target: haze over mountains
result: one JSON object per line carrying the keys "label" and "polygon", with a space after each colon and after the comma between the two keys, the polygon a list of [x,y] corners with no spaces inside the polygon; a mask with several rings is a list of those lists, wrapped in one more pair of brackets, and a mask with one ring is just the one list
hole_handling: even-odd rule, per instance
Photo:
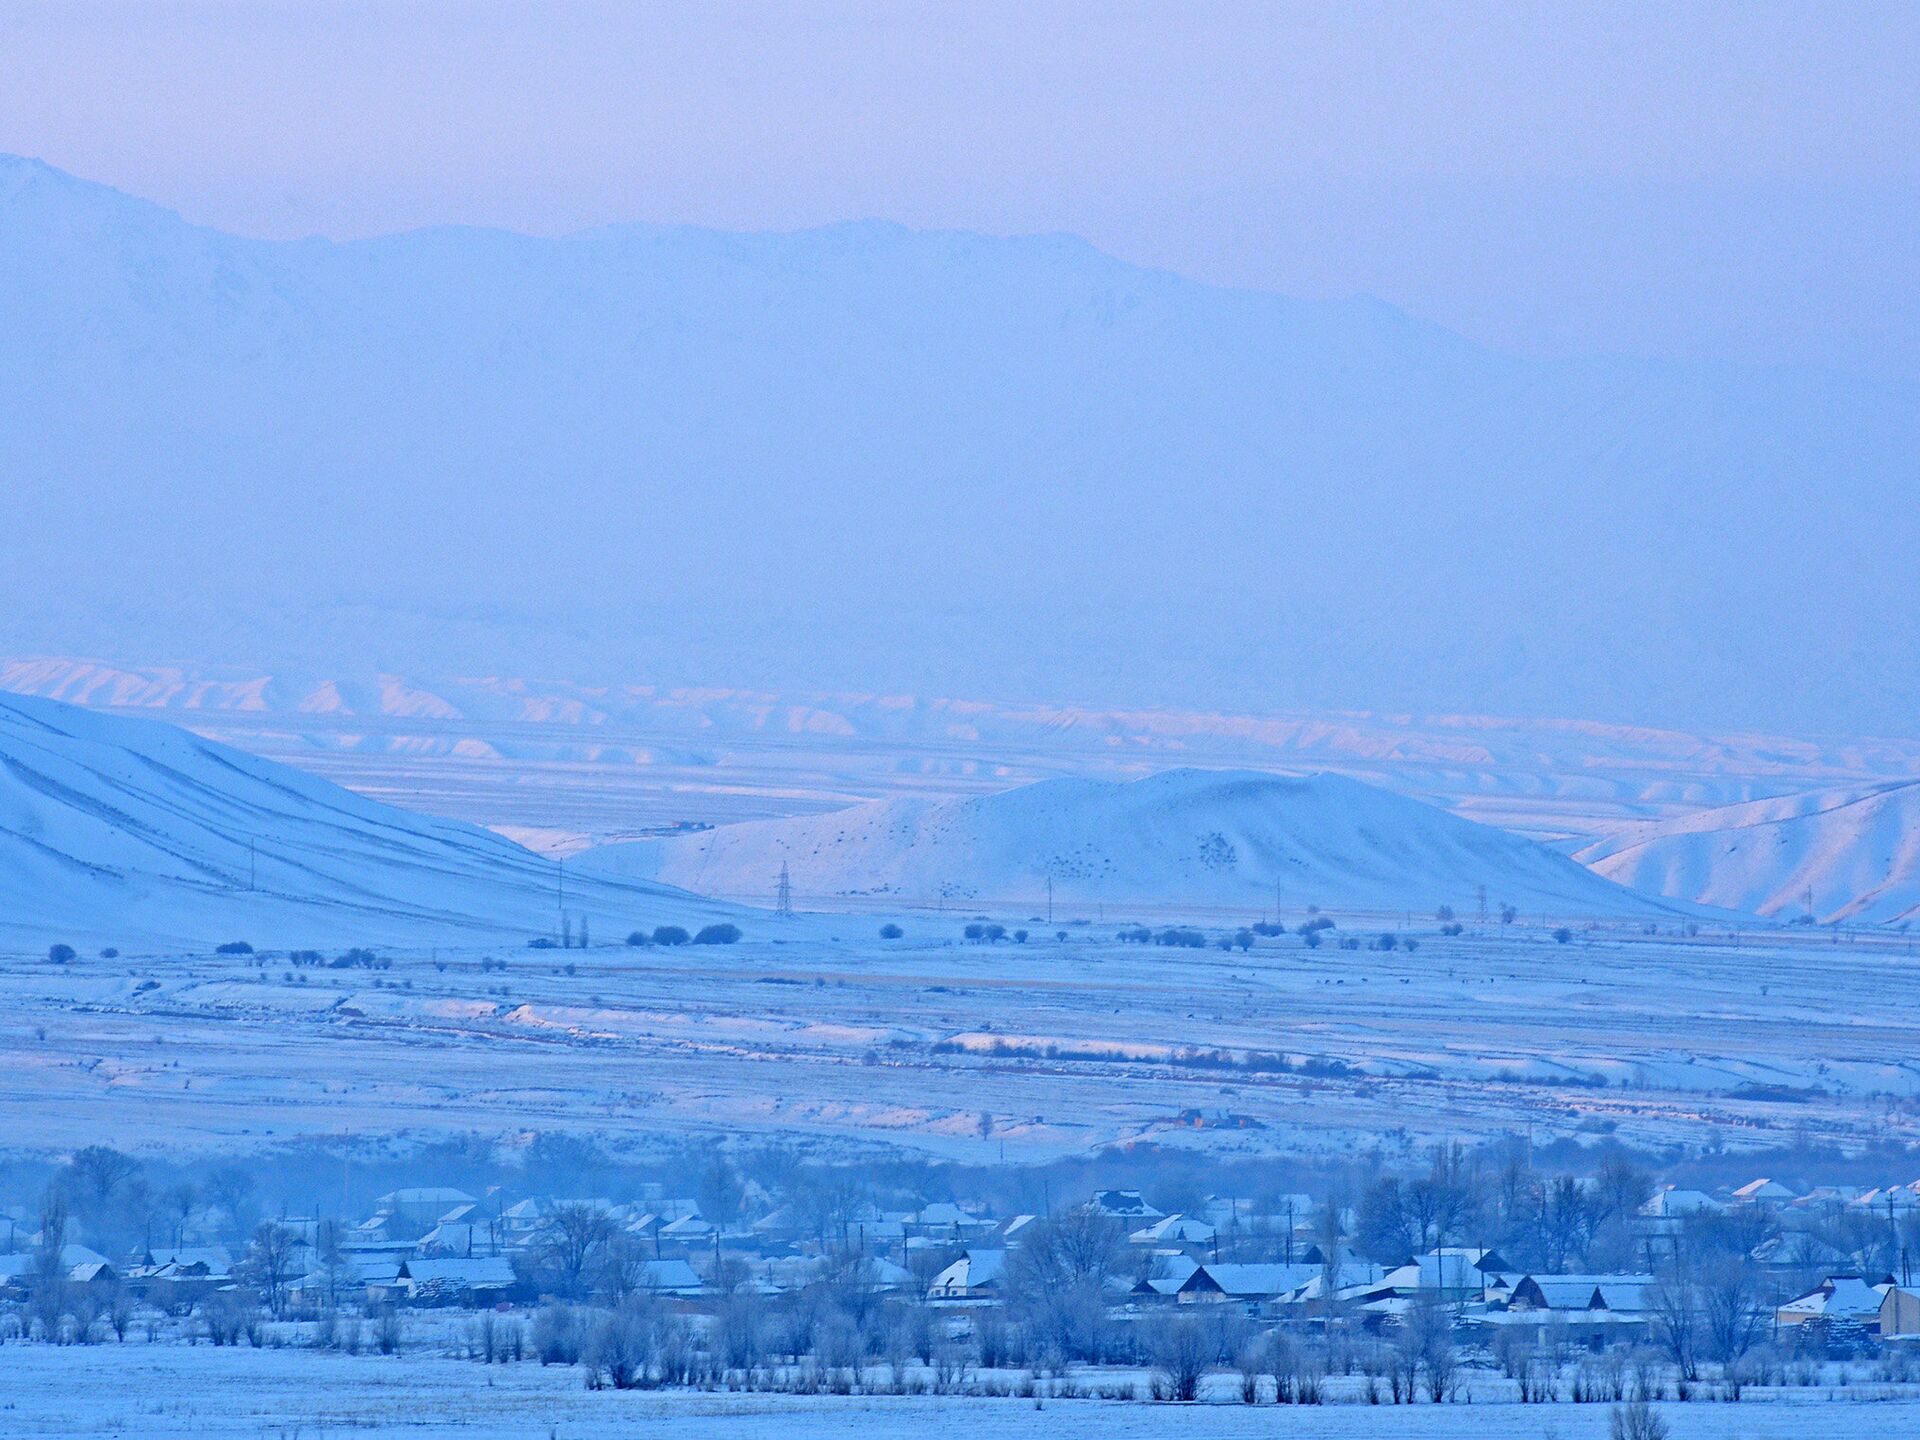
{"label": "haze over mountains", "polygon": [[354,243],[252,241],[189,226],[169,212],[26,160],[0,161],[0,433],[7,437],[0,651],[417,674],[480,673],[1258,708],[1395,706],[1829,733],[1900,733],[1915,700],[1914,507],[1887,505],[1920,467],[1911,397],[1836,376],[1601,360],[1539,365],[1486,351],[1369,300],[1319,304],[1217,289],[1120,264],[1067,237],[996,239],[863,224],[774,236],[624,226],[556,241],[447,229]]}
{"label": "haze over mountains", "polygon": [[[59,703],[0,695],[0,942],[44,946],[51,940],[123,946],[189,944],[202,948],[236,939],[279,946],[515,942],[552,933],[559,926],[556,866],[487,830],[396,810],[304,774],[154,722],[104,716]],[[726,908],[647,884],[576,879],[566,905],[606,929],[695,922],[724,913]]]}
{"label": "haze over mountains", "polygon": [[575,862],[581,873],[653,880],[733,899],[766,895],[784,864],[796,895],[832,906],[850,899],[904,903],[998,903],[1038,911],[1051,900],[1057,917],[1093,918],[1097,906],[1139,904],[1238,907],[1248,920],[1275,906],[1413,910],[1428,916],[1442,903],[1472,913],[1484,886],[1489,904],[1509,903],[1536,915],[1651,916],[1681,912],[1604,880],[1542,845],[1342,777],[1176,770],[1125,784],[1075,779],[1050,780],[991,796],[939,802],[899,798],[820,816],[732,825],[688,836],[636,841],[589,850]]}

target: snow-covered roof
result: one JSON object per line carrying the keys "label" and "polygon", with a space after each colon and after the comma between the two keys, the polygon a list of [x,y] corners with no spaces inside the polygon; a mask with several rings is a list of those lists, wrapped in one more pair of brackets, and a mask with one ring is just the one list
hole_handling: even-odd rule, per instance
{"label": "snow-covered roof", "polygon": [[1726,1208],[1711,1196],[1701,1191],[1675,1188],[1656,1192],[1643,1207],[1644,1213],[1656,1217],[1670,1218],[1693,1214],[1716,1213]]}
{"label": "snow-covered roof", "polygon": [[1276,1298],[1293,1291],[1320,1274],[1320,1267],[1302,1263],[1290,1265],[1277,1263],[1225,1263],[1203,1265],[1199,1268],[1223,1294],[1237,1298]]}
{"label": "snow-covered roof", "polygon": [[999,1249],[982,1249],[968,1251],[936,1276],[930,1288],[933,1293],[954,1293],[975,1290],[997,1285],[1003,1277],[1007,1252]]}
{"label": "snow-covered roof", "polygon": [[472,1203],[475,1198],[463,1191],[449,1187],[409,1187],[395,1190],[379,1198],[377,1203],[383,1206],[420,1206],[432,1204],[454,1205],[462,1203]]}
{"label": "snow-covered roof", "polygon": [[402,1267],[406,1277],[417,1285],[435,1282],[470,1288],[505,1288],[517,1283],[510,1259],[500,1256],[474,1256],[469,1257],[416,1258],[407,1260]]}
{"label": "snow-covered roof", "polygon": [[1216,1231],[1214,1226],[1182,1214],[1171,1214],[1152,1224],[1132,1233],[1129,1238],[1132,1244],[1209,1244],[1215,1239]]}
{"label": "snow-covered roof", "polygon": [[657,1294],[698,1294],[704,1283],[685,1259],[652,1259],[643,1262],[638,1280],[638,1288]]}
{"label": "snow-covered roof", "polygon": [[1783,1321],[1818,1318],[1864,1321],[1877,1319],[1887,1286],[1883,1284],[1870,1286],[1861,1276],[1829,1276],[1820,1287],[1781,1306],[1778,1313]]}
{"label": "snow-covered roof", "polygon": [[1094,1207],[1103,1213],[1116,1218],[1154,1220],[1161,1218],[1163,1213],[1144,1199],[1140,1192],[1133,1190],[1103,1190],[1095,1193],[1091,1202]]}

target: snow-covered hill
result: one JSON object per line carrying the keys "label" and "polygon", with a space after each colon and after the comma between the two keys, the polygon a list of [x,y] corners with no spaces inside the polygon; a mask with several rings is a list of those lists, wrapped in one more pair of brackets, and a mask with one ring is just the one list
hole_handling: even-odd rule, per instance
{"label": "snow-covered hill", "polygon": [[1051,879],[1057,914],[1078,914],[1100,903],[1269,908],[1278,896],[1283,908],[1409,909],[1427,915],[1442,903],[1470,913],[1484,884],[1490,903],[1509,903],[1531,914],[1598,916],[1651,915],[1669,907],[1603,880],[1544,846],[1350,779],[1322,774],[1298,779],[1245,771],[1174,770],[1129,783],[1052,779],[981,799],[881,801],[821,816],[731,825],[696,835],[597,847],[577,859],[581,871],[652,879],[719,896],[769,896],[784,862],[796,897],[828,907],[853,898],[886,897],[925,903],[940,898],[1038,905]]}
{"label": "snow-covered hill", "polygon": [[1920,919],[1920,781],[1895,785],[1823,790],[1721,807],[1632,830],[1579,851],[1577,858],[1602,875],[1643,892],[1786,919],[1812,915],[1816,920],[1885,923]]}
{"label": "snow-covered hill", "polygon": [[[487,830],[409,813],[157,722],[112,717],[45,700],[0,694],[0,945],[22,947],[62,940],[117,945],[214,944],[235,940],[282,946],[523,939],[552,933],[559,924],[557,867]],[[603,879],[571,882],[565,905],[605,939],[637,926],[711,918],[724,908],[657,885]]]}
{"label": "snow-covered hill", "polygon": [[865,223],[770,235],[627,225],[553,240],[451,227],[359,242],[266,242],[224,234],[33,161],[0,158],[1,654],[74,654],[342,673],[541,675],[573,680],[1035,698],[1098,705],[1558,714],[1701,726],[1896,734],[1914,712],[1916,615],[1905,557],[1920,549],[1920,507],[1887,505],[1920,467],[1920,414],[1903,390],[1807,371],[1654,364],[1613,357],[1552,364],[1496,353],[1367,298],[1314,301],[1214,287],[1123,263],[1069,237],[992,237]]}

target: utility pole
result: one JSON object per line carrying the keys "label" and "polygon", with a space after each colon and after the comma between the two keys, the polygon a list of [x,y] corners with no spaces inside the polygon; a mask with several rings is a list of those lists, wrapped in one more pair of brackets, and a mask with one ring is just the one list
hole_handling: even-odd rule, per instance
{"label": "utility pole", "polygon": [[1047,878],[1047,921],[1050,926],[1054,921],[1054,914],[1053,881],[1050,873]]}
{"label": "utility pole", "polygon": [[783,860],[777,883],[776,914],[783,918],[791,918],[793,914],[789,867]]}

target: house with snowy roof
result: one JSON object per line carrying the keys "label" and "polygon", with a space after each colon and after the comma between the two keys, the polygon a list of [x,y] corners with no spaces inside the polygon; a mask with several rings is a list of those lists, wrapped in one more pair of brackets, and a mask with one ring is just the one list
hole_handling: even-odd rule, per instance
{"label": "house with snowy roof", "polygon": [[1690,1217],[1723,1213],[1726,1207],[1710,1195],[1698,1190],[1669,1187],[1655,1192],[1642,1207],[1642,1215],[1659,1220],[1677,1220]]}
{"label": "house with snowy roof", "polygon": [[1129,1234],[1129,1244],[1138,1247],[1159,1248],[1209,1247],[1215,1243],[1217,1232],[1214,1226],[1196,1218],[1177,1213],[1165,1216],[1151,1224]]}
{"label": "house with snowy roof", "polygon": [[375,1202],[379,1209],[417,1226],[430,1226],[457,1205],[474,1203],[475,1197],[453,1187],[409,1187],[396,1190],[382,1196]]}
{"label": "house with snowy roof", "polygon": [[642,1262],[634,1279],[634,1288],[648,1294],[686,1297],[697,1296],[704,1291],[704,1283],[688,1261],[682,1258],[656,1258]]}
{"label": "house with snowy roof", "polygon": [[1868,1326],[1878,1332],[1883,1301],[1892,1281],[1870,1282],[1856,1274],[1829,1276],[1812,1290],[1781,1305],[1776,1312],[1776,1322],[1783,1330],[1815,1322]]}
{"label": "house with snowy roof", "polygon": [[928,1299],[937,1301],[982,1300],[998,1298],[1004,1281],[1007,1251],[1000,1249],[970,1249],[935,1276],[928,1288]]}
{"label": "house with snowy roof", "polygon": [[1096,1191],[1090,1202],[1091,1206],[1101,1214],[1138,1225],[1163,1219],[1164,1213],[1147,1202],[1138,1190],[1115,1190]]}
{"label": "house with snowy roof", "polygon": [[1450,1302],[1483,1298],[1491,1278],[1514,1269],[1500,1254],[1492,1249],[1464,1247],[1440,1247],[1388,1271],[1382,1287],[1404,1297],[1431,1296]]}
{"label": "house with snowy roof", "polygon": [[1799,1198],[1797,1192],[1775,1180],[1768,1178],[1759,1178],[1737,1188],[1731,1193],[1732,1202],[1737,1205],[1761,1203],[1782,1204],[1791,1203]]}
{"label": "house with snowy roof", "polygon": [[521,1297],[524,1289],[514,1271],[511,1260],[503,1256],[462,1256],[434,1258],[412,1258],[400,1263],[395,1278],[410,1305],[460,1305],[477,1308]]}

